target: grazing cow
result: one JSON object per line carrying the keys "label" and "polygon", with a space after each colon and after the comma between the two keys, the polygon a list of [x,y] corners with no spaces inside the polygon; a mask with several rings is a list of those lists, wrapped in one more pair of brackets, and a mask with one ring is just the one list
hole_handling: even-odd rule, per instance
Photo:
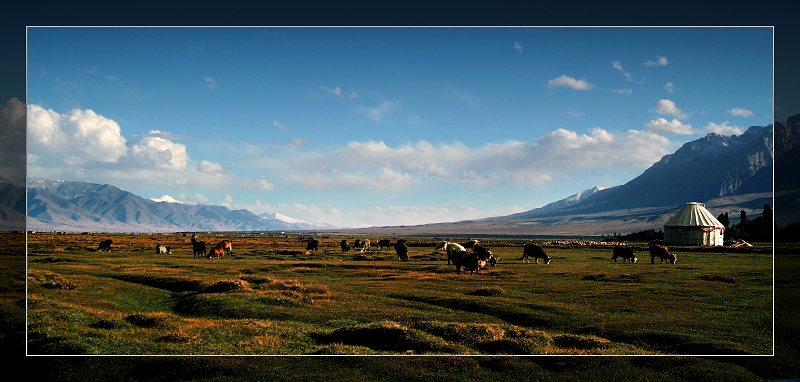
{"label": "grazing cow", "polygon": [[201,258],[201,256],[205,257],[206,255],[206,245],[205,241],[200,241],[196,240],[196,236],[194,234],[191,239],[194,256],[194,258]]}
{"label": "grazing cow", "polygon": [[470,271],[470,274],[478,274],[480,268],[484,267],[489,261],[492,256],[490,252],[470,252],[459,250],[455,250],[453,254],[454,263],[456,267],[457,274],[461,274],[461,268],[463,267],[465,271]]}
{"label": "grazing cow", "polygon": [[549,264],[553,258],[547,255],[540,246],[533,243],[526,243],[523,248],[523,255],[521,259],[523,263],[529,263],[529,258],[534,258],[537,265],[538,263],[538,259],[541,258],[545,261],[545,264]]}
{"label": "grazing cow", "polygon": [[390,240],[388,239],[382,239],[378,241],[378,245],[379,249],[383,249],[384,247],[388,250],[391,246]]}
{"label": "grazing cow", "polygon": [[408,259],[408,246],[405,241],[404,239],[399,239],[394,246],[396,252],[399,260],[402,261],[407,261]]}
{"label": "grazing cow", "polygon": [[450,265],[452,260],[454,265],[455,264],[454,259],[454,253],[457,251],[462,251],[466,252],[466,249],[461,245],[457,243],[450,243],[446,246],[448,265]]}
{"label": "grazing cow", "polygon": [[369,251],[370,243],[371,242],[367,239],[366,239],[362,241],[360,240],[356,240],[353,246],[354,249],[359,251],[363,253]]}
{"label": "grazing cow", "polygon": [[159,254],[167,254],[167,253],[171,254],[171,248],[162,244],[158,244],[155,249],[156,252],[154,253]]}
{"label": "grazing cow", "polygon": [[623,259],[623,264],[626,260],[632,263],[636,263],[637,259],[636,255],[631,248],[623,246],[614,246],[613,249],[611,261],[616,263],[618,257]]}
{"label": "grazing cow", "polygon": [[110,252],[111,250],[111,248],[112,240],[110,239],[106,240],[104,240],[100,242],[97,250],[100,251],[106,250]]}
{"label": "grazing cow", "polygon": [[310,251],[314,251],[318,250],[319,245],[319,241],[315,239],[312,239],[307,242],[306,250]]}
{"label": "grazing cow", "polygon": [[351,247],[350,246],[347,240],[342,240],[340,244],[341,250],[342,252],[346,252],[350,250]]}
{"label": "grazing cow", "polygon": [[228,254],[233,253],[232,248],[232,241],[230,240],[224,240],[220,242],[216,245],[222,245],[222,247],[225,252],[225,254]]}
{"label": "grazing cow", "polygon": [[473,247],[473,252],[478,253],[484,253],[488,254],[488,258],[487,262],[492,266],[496,266],[497,262],[498,262],[499,258],[495,258],[489,249],[481,245],[477,245]]}
{"label": "grazing cow", "polygon": [[449,241],[439,241],[436,245],[435,250],[445,250],[447,246],[448,243],[449,245]]}
{"label": "grazing cow", "polygon": [[654,259],[659,256],[660,260],[660,263],[663,263],[665,260],[668,263],[674,264],[677,259],[676,255],[672,254],[667,247],[662,245],[654,244],[649,247],[651,258],[651,264],[655,264]]}
{"label": "grazing cow", "polygon": [[225,248],[221,245],[222,243],[220,242],[208,252],[207,258],[210,259],[216,258],[220,258],[220,259],[224,258],[225,252]]}
{"label": "grazing cow", "polygon": [[472,250],[475,246],[479,244],[479,242],[480,241],[472,239],[474,240],[470,240],[463,244],[463,247],[468,250]]}

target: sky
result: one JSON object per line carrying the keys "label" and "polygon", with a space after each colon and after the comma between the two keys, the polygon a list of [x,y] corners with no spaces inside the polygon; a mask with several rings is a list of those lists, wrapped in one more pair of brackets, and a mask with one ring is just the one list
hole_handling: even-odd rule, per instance
{"label": "sky", "polygon": [[322,27],[28,27],[27,38],[27,148],[27,177],[109,184],[144,197],[173,202],[212,204],[261,213],[278,213],[308,222],[347,227],[411,225],[501,216],[537,208],[596,186],[610,187],[626,183],[683,144],[709,134],[740,135],[750,126],[765,126],[773,122],[773,29],[768,27],[546,27],[386,28]]}

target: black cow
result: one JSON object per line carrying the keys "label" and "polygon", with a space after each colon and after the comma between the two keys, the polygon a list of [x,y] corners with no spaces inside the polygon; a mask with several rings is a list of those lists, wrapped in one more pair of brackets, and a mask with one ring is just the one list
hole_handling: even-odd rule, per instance
{"label": "black cow", "polygon": [[492,266],[496,266],[497,262],[499,259],[494,257],[490,250],[487,248],[483,246],[478,244],[473,247],[473,252],[478,253],[486,253],[488,256],[488,261],[487,259],[488,264]]}
{"label": "black cow", "polygon": [[465,249],[469,250],[473,250],[473,249],[477,244],[478,246],[479,241],[474,239],[466,242],[462,245]]}
{"label": "black cow", "polygon": [[660,263],[664,263],[665,260],[668,263],[674,264],[677,259],[676,255],[672,254],[666,246],[654,244],[649,247],[651,258],[651,264],[655,264],[654,259],[659,256],[660,260]]}
{"label": "black cow", "polygon": [[111,250],[112,240],[110,239],[106,239],[108,240],[103,240],[100,242],[98,247],[97,250],[100,251],[106,250],[110,252]]}
{"label": "black cow", "polygon": [[408,246],[405,241],[404,239],[399,239],[394,246],[396,252],[399,260],[402,261],[407,261],[408,259]]}
{"label": "black cow", "polygon": [[196,240],[196,236],[194,234],[191,239],[193,251],[193,254],[194,258],[199,258],[206,257],[206,244],[204,241],[200,241]]}
{"label": "black cow", "polygon": [[310,251],[314,251],[318,250],[319,242],[318,240],[314,239],[311,240],[307,242],[306,250]]}
{"label": "black cow", "polygon": [[350,246],[347,240],[342,240],[340,244],[341,250],[342,252],[346,252],[350,250],[351,247]]}
{"label": "black cow", "polygon": [[470,271],[470,274],[479,274],[479,269],[483,267],[488,263],[491,256],[491,252],[477,252],[473,251],[471,252],[456,250],[453,254],[453,258],[457,274],[461,274],[461,268],[463,267],[465,271]]}
{"label": "black cow", "polygon": [[545,261],[545,264],[549,264],[553,258],[547,255],[540,246],[532,243],[526,243],[523,248],[523,255],[521,259],[523,263],[528,262],[531,257],[535,259],[535,263],[538,264],[538,259],[541,258]]}
{"label": "black cow", "polygon": [[623,259],[623,264],[626,260],[632,263],[636,263],[637,259],[636,255],[631,248],[623,246],[614,246],[613,249],[611,261],[616,263],[618,257]]}
{"label": "black cow", "polygon": [[391,246],[390,240],[388,239],[382,239],[378,241],[378,245],[379,249],[383,249],[384,247],[388,250]]}

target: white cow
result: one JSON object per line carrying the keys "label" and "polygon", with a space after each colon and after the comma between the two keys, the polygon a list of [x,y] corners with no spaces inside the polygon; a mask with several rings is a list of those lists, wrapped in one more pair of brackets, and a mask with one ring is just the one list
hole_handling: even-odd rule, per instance
{"label": "white cow", "polygon": [[455,261],[455,256],[454,258],[455,253],[459,251],[464,252],[467,250],[461,244],[455,243],[450,243],[446,245],[448,264],[451,264],[451,261]]}

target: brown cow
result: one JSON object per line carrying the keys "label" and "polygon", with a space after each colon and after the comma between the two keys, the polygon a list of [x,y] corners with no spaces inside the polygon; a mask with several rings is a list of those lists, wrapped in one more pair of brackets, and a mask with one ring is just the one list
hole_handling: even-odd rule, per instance
{"label": "brown cow", "polygon": [[654,259],[659,256],[660,260],[660,263],[664,263],[665,260],[668,263],[674,264],[677,259],[676,255],[672,254],[667,247],[662,245],[654,244],[649,247],[651,258],[651,264],[655,264]]}

